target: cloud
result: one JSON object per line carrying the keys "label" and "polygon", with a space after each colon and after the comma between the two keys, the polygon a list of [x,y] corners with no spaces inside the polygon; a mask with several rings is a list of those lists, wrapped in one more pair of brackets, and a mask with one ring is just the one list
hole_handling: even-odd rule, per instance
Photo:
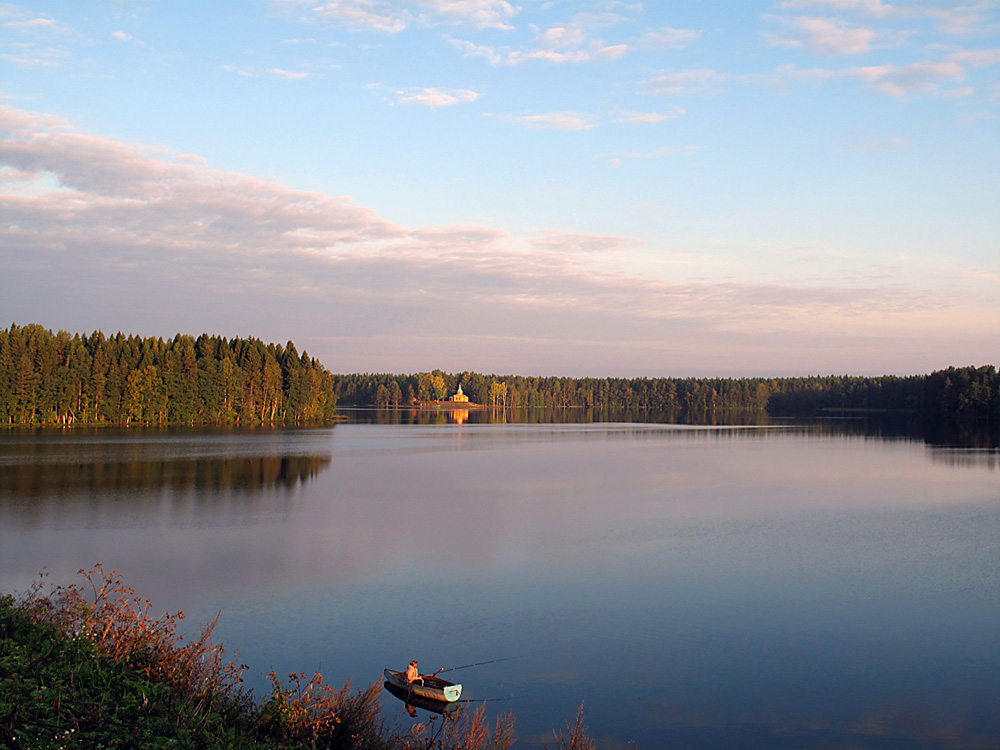
{"label": "cloud", "polygon": [[540,233],[531,240],[531,247],[548,252],[554,252],[567,256],[575,256],[579,254],[608,253],[615,254],[636,244],[635,240],[623,236],[571,233],[548,230]]}
{"label": "cloud", "polygon": [[[152,237],[161,248],[184,252],[217,254],[226,247],[267,254],[284,249],[334,251],[342,245],[399,235],[399,229],[377,217],[371,210],[355,206],[347,199],[291,190],[258,178],[210,170],[197,164],[164,162],[162,153],[106,139],[67,131],[57,119],[37,118],[9,107],[0,107],[0,130],[6,137],[0,144],[0,162],[24,172],[55,177],[60,188],[29,201],[12,201],[5,206],[20,227],[32,227],[21,239],[39,247],[70,246],[69,236],[87,237],[86,245],[105,240],[114,247],[136,241],[141,248]],[[60,219],[46,227],[46,216]]]}
{"label": "cloud", "polygon": [[232,65],[223,65],[222,69],[227,72],[243,77],[251,78],[264,76],[265,77],[278,78],[289,81],[293,81],[302,80],[311,77],[316,74],[304,71],[295,71],[278,68],[271,68],[259,70],[251,70]]}
{"label": "cloud", "polygon": [[495,48],[488,45],[482,45],[466,40],[449,38],[447,43],[468,57],[483,57],[493,66],[510,65],[518,65],[534,61],[540,61],[558,64],[580,64],[594,62],[610,62],[621,58],[630,52],[628,44],[606,45],[596,40],[589,42],[585,48],[577,49],[563,49],[535,47],[527,47],[513,50],[508,48]]}
{"label": "cloud", "polygon": [[490,29],[509,30],[513,28],[508,21],[520,10],[505,0],[417,0],[401,5],[411,5],[412,12],[389,0],[327,0],[318,4],[305,0],[272,0],[275,6],[297,15],[302,20],[337,26],[356,32],[374,32],[392,35],[403,31],[412,23],[428,26],[443,25],[467,26],[477,29]]}
{"label": "cloud", "polygon": [[821,83],[839,77],[841,72],[833,69],[823,68],[800,69],[793,64],[786,64],[778,67],[772,72],[765,74],[753,74],[740,76],[739,80],[749,83],[765,85],[772,87],[780,91],[787,92],[791,83]]}
{"label": "cloud", "polygon": [[727,74],[711,69],[686,70],[685,71],[660,73],[645,81],[643,85],[643,93],[669,95],[696,93],[713,93],[719,91],[722,85],[727,79]]}
{"label": "cloud", "polygon": [[939,29],[945,33],[958,36],[981,33],[992,34],[996,33],[996,24],[988,23],[984,11],[993,7],[996,3],[984,2],[969,2],[948,8],[932,7],[924,9],[923,13],[934,21]]}
{"label": "cloud", "polygon": [[894,97],[902,97],[916,93],[941,93],[943,84],[950,81],[961,81],[964,77],[964,69],[958,63],[949,61],[921,62],[903,66],[885,65],[853,68],[847,71],[847,75],[860,79],[875,91]]}
{"label": "cloud", "polygon": [[769,74],[740,76],[739,80],[751,83],[767,85],[785,91],[792,83],[823,83],[833,80],[852,79],[861,81],[873,91],[897,98],[921,95],[931,95],[945,97],[969,97],[975,92],[969,86],[948,86],[965,80],[965,66],[961,63],[985,65],[993,64],[993,51],[983,51],[983,54],[973,53],[955,53],[940,61],[922,61],[900,66],[888,64],[875,66],[862,66],[839,69],[827,68],[800,69],[793,65],[782,65]]}
{"label": "cloud", "polygon": [[488,45],[477,44],[468,40],[458,39],[446,37],[447,43],[453,48],[460,52],[467,57],[480,57],[486,59],[490,65],[496,67],[505,64],[505,63],[510,52],[495,48]]}
{"label": "cloud", "polygon": [[622,16],[612,13],[578,13],[566,22],[550,26],[544,30],[531,26],[537,32],[531,43],[516,47],[505,46],[501,47],[480,44],[464,39],[446,38],[450,45],[469,57],[483,57],[493,66],[508,65],[517,65],[535,61],[549,62],[555,64],[580,64],[594,62],[609,62],[621,59],[632,50],[631,44],[623,42],[610,44],[594,35],[595,31],[617,25],[625,20]]}
{"label": "cloud", "polygon": [[789,18],[774,16],[767,16],[785,26],[786,32],[764,35],[772,45],[807,49],[822,55],[854,55],[869,51],[878,34],[872,29],[850,26],[838,19],[800,16]]}
{"label": "cloud", "polygon": [[[923,347],[929,310],[948,314],[948,274],[937,276],[933,288],[907,287],[902,281],[828,280],[784,284],[752,280],[703,280],[625,272],[643,252],[670,253],[632,237],[541,228],[521,236],[479,224],[405,227],[346,197],[298,190],[259,177],[210,169],[201,159],[79,132],[65,120],[0,105],[0,222],[0,316],[70,330],[122,330],[150,335],[205,331],[282,341],[291,339],[336,371],[370,371],[374,365],[400,372],[439,367],[460,370],[619,374],[627,365],[652,374],[681,370],[706,375],[707,362],[754,362],[754,350],[766,339],[771,351],[787,353],[809,370],[808,353],[854,331],[876,357],[908,334]],[[976,317],[968,335],[985,337],[997,314],[994,294]],[[583,121],[578,115],[561,112],[546,123]],[[619,356],[609,361],[610,350],[632,358],[631,366]]]}
{"label": "cloud", "polygon": [[605,45],[598,41],[593,41],[586,49],[564,50],[546,49],[520,50],[512,52],[505,57],[506,64],[515,65],[530,61],[539,60],[558,64],[565,63],[579,64],[600,61],[613,61],[621,58],[629,52],[629,48],[627,44],[611,45]]}
{"label": "cloud", "polygon": [[71,33],[70,27],[45,16],[35,16],[27,17],[23,14],[13,20],[3,21],[1,25],[5,28],[20,34],[34,36],[67,35]]}
{"label": "cloud", "polygon": [[702,31],[698,30],[664,27],[653,29],[646,29],[640,40],[640,44],[645,47],[657,49],[682,49],[688,46],[701,37]]}
{"label": "cloud", "polygon": [[963,50],[948,55],[948,60],[964,65],[972,67],[984,67],[1000,63],[1000,48],[992,48],[994,49],[974,50]]}
{"label": "cloud", "polygon": [[430,22],[437,22],[468,25],[481,29],[494,29],[509,30],[513,28],[508,21],[520,10],[505,0],[422,0],[421,4],[431,13]]}
{"label": "cloud", "polygon": [[624,124],[656,124],[685,115],[686,111],[682,108],[676,107],[667,112],[639,112],[625,113],[618,118],[617,122]]}
{"label": "cloud", "polygon": [[463,89],[450,89],[427,88],[414,92],[397,92],[399,104],[415,104],[435,109],[440,107],[472,102],[478,98],[479,94],[473,90]]}
{"label": "cloud", "polygon": [[[393,3],[376,0],[328,0],[317,5],[309,4],[310,17],[322,23],[339,26],[354,31],[370,31],[388,34],[395,34],[405,29],[408,21],[408,16],[395,8]],[[302,4],[293,0],[283,4],[287,6]]]}
{"label": "cloud", "polygon": [[277,68],[266,69],[265,73],[268,75],[281,78],[287,80],[299,80],[304,79],[310,76],[310,74],[302,71],[293,71]]}
{"label": "cloud", "polygon": [[992,34],[996,31],[987,20],[987,12],[996,5],[991,0],[975,2],[960,2],[952,4],[948,7],[932,3],[886,3],[881,0],[787,0],[778,6],[783,9],[799,9],[819,7],[838,12],[852,12],[864,17],[880,19],[897,18],[917,19],[926,18],[934,22],[938,30],[951,35]]}
{"label": "cloud", "polygon": [[589,122],[583,116],[572,112],[556,112],[535,115],[515,116],[504,118],[531,129],[544,129],[562,131],[574,131],[589,130],[597,126]]}
{"label": "cloud", "polygon": [[791,9],[804,8],[820,6],[839,11],[854,11],[866,16],[881,18],[900,12],[895,6],[884,3],[880,0],[789,0],[780,4],[780,8]]}

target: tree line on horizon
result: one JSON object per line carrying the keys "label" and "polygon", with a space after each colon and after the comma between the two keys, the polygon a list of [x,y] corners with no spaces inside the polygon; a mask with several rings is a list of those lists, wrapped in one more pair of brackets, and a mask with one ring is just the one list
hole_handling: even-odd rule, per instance
{"label": "tree line on horizon", "polygon": [[7,330],[0,329],[0,424],[15,426],[129,424],[243,424],[308,421],[330,418],[337,408],[331,374],[305,351],[300,356],[293,343],[264,345],[259,339],[226,338],[204,334],[196,338],[178,333],[173,339],[147,338],[119,333],[109,338],[99,331],[88,334],[53,333],[37,324],[13,325]]}
{"label": "tree line on horizon", "polygon": [[338,405],[395,408],[443,401],[460,387],[473,404],[516,409],[583,408],[598,414],[649,412],[669,419],[698,420],[725,414],[807,417],[830,411],[898,412],[916,414],[935,421],[954,419],[1000,424],[1000,376],[993,365],[978,367],[951,367],[926,375],[873,377],[841,375],[771,378],[587,378],[484,375],[476,372],[448,373],[438,370],[407,375],[379,374],[334,374],[333,379]]}
{"label": "tree line on horizon", "polygon": [[671,420],[710,420],[726,415],[812,416],[829,410],[907,412],[934,421],[957,420],[1000,424],[1000,378],[994,365],[946,368],[927,375],[870,377],[842,375],[771,378],[583,378],[432,372],[409,374],[333,374],[305,352],[299,355],[294,344],[266,344],[255,338],[177,335],[171,340],[124,335],[53,333],[37,324],[0,329],[0,424],[15,426],[117,424],[253,424],[323,420],[335,415],[337,405],[385,408],[400,408],[444,400],[460,387],[474,404],[506,409],[584,408],[596,415],[645,414]]}

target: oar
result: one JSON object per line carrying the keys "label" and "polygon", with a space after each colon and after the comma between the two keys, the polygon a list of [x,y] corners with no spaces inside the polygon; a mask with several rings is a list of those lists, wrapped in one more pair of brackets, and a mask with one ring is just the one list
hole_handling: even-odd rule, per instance
{"label": "oar", "polygon": [[485,661],[457,667],[439,670],[436,674],[447,672],[454,671],[481,665],[496,663],[513,659],[517,657],[508,657],[504,658]]}

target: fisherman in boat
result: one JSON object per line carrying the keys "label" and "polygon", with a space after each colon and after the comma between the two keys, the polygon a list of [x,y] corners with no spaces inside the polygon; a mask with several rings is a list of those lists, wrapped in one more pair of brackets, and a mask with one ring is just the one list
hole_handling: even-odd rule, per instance
{"label": "fisherman in boat", "polygon": [[419,681],[422,685],[425,677],[434,677],[445,669],[443,668],[432,674],[428,675],[421,675],[418,670],[418,661],[414,660],[409,663],[406,672],[406,681],[408,685]]}
{"label": "fisherman in boat", "polygon": [[417,681],[422,681],[422,677],[419,673],[417,666],[418,662],[414,660],[409,663],[406,672],[406,681],[408,685]]}

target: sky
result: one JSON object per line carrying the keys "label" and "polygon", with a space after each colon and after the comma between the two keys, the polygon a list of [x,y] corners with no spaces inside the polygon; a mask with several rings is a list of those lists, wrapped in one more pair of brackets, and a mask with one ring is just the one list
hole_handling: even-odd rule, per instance
{"label": "sky", "polygon": [[453,0],[41,0],[0,4],[0,325],[38,323],[54,331],[172,337],[177,333],[292,341],[335,373],[430,371],[605,377],[674,377],[921,374],[945,367],[1000,363],[1000,0],[672,0],[668,2]]}

